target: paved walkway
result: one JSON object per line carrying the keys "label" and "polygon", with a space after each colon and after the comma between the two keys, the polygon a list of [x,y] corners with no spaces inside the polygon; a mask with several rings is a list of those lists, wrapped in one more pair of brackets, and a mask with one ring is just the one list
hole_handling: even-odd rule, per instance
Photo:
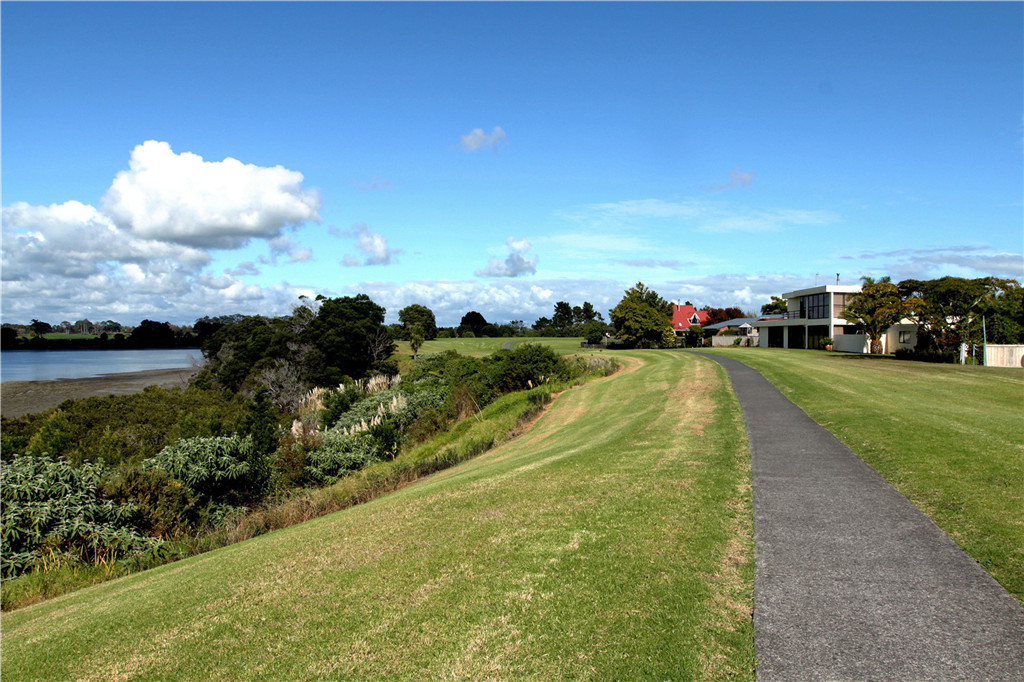
{"label": "paved walkway", "polygon": [[914,506],[852,452],[786,398],[756,371],[730,358],[708,355],[726,368],[742,408],[752,452],[756,576],[754,620],[759,680],[1024,680],[1024,608]]}

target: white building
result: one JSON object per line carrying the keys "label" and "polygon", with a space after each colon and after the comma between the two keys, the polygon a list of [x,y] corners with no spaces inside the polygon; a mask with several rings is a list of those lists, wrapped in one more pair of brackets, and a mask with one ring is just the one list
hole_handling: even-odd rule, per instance
{"label": "white building", "polygon": [[[821,285],[782,294],[787,303],[787,313],[765,315],[751,324],[759,330],[761,347],[822,349],[827,338],[833,338],[833,349],[838,351],[862,353],[869,353],[869,340],[859,325],[854,324],[841,317],[849,300],[862,289],[860,285]],[[883,339],[883,352],[890,353],[900,348],[915,348],[917,326],[910,322],[891,326]]]}

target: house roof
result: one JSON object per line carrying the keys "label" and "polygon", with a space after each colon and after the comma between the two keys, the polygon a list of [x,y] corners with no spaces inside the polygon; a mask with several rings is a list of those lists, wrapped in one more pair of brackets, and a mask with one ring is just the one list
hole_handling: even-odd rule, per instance
{"label": "house roof", "polygon": [[692,326],[705,324],[709,318],[709,313],[706,311],[699,311],[691,304],[684,304],[672,303],[672,325],[674,330],[684,330]]}
{"label": "house roof", "polygon": [[745,324],[750,326],[760,318],[750,317],[748,318],[736,318],[727,321],[705,326],[705,329],[718,331],[729,328],[737,328]]}

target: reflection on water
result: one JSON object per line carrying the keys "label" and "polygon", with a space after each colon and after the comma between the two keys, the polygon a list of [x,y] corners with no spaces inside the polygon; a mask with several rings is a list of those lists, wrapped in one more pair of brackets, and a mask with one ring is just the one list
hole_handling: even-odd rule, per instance
{"label": "reflection on water", "polygon": [[187,368],[203,360],[199,348],[176,349],[122,350],[54,350],[34,351],[24,350],[0,352],[0,381],[33,380],[49,380],[61,378],[84,378],[107,374],[162,369]]}

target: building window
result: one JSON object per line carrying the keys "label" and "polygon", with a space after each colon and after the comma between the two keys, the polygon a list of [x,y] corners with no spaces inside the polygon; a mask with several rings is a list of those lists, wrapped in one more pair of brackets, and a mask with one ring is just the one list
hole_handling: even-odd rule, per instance
{"label": "building window", "polygon": [[806,319],[824,319],[830,317],[829,302],[829,296],[826,292],[821,294],[815,294],[801,297],[800,302],[800,317]]}
{"label": "building window", "polygon": [[898,336],[899,334],[898,341],[901,344],[909,344],[913,343],[912,331],[898,331]]}

